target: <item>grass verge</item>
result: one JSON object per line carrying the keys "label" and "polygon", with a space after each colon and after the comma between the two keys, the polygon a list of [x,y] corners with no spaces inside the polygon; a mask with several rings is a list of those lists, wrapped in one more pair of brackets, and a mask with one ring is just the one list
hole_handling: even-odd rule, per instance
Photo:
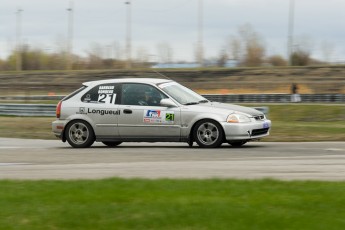
{"label": "grass verge", "polygon": [[[272,121],[273,125],[270,136],[263,139],[265,141],[345,141],[345,105],[321,105],[299,104],[282,104],[280,105],[268,105],[269,109],[269,117]],[[0,116],[0,137],[32,138],[45,139],[55,139],[55,136],[51,132],[51,122],[56,119],[53,117],[22,117]],[[252,106],[261,106],[259,105],[249,105]]]}
{"label": "grass verge", "polygon": [[318,230],[345,229],[345,196],[341,195],[345,189],[345,182],[284,182],[269,180],[255,180],[257,181],[212,179],[206,180],[175,180],[107,179],[95,181],[90,180],[78,181],[0,181],[0,203],[1,207],[0,218],[1,229],[138,229],[262,229],[309,229]]}
{"label": "grass verge", "polygon": [[56,139],[51,130],[51,122],[57,118],[51,117],[27,117],[5,116],[0,116],[0,137],[19,138],[45,139]]}
{"label": "grass verge", "polygon": [[271,131],[271,135],[264,140],[268,141],[345,141],[345,105],[332,105],[323,104],[325,105],[303,104],[290,104],[288,105],[269,105],[269,119],[271,119],[273,124]]}

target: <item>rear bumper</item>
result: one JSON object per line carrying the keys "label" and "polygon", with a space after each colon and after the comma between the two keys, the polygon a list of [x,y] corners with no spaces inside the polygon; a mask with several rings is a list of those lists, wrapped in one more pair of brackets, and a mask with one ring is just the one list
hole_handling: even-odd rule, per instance
{"label": "rear bumper", "polygon": [[235,140],[249,140],[258,139],[269,135],[269,131],[271,127],[271,121],[269,120],[265,120],[263,121],[252,122],[246,123],[232,123],[222,122],[221,124],[224,130],[226,140],[228,141]]}
{"label": "rear bumper", "polygon": [[64,136],[63,135],[65,127],[67,123],[67,121],[61,120],[57,120],[53,122],[52,123],[52,131],[56,137],[57,137],[62,140],[64,139]]}

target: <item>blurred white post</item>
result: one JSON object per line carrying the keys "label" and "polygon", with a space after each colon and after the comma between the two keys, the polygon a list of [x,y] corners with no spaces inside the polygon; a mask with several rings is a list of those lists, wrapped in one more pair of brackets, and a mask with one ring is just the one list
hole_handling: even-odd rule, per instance
{"label": "blurred white post", "polygon": [[198,57],[197,55],[198,60],[197,60],[201,67],[203,66],[204,53],[203,46],[203,0],[199,0],[198,3],[198,40],[197,49]]}
{"label": "blurred white post", "polygon": [[68,35],[66,59],[67,60],[66,64],[66,68],[67,70],[71,70],[72,68],[72,64],[73,46],[73,1],[71,0],[69,8],[67,9],[68,13],[68,29],[67,33]]}
{"label": "blurred white post", "polygon": [[23,10],[19,8],[18,8],[16,12],[16,69],[17,71],[21,71],[22,69],[22,52],[21,35],[21,13]]}
{"label": "blurred white post", "polygon": [[126,1],[125,3],[127,6],[127,25],[126,42],[126,56],[127,54],[126,68],[129,69],[131,68],[131,34],[131,3],[130,1]]}
{"label": "blurred white post", "polygon": [[288,55],[287,59],[290,66],[292,65],[292,59],[291,57],[293,53],[293,40],[294,34],[293,36],[294,30],[294,16],[295,0],[290,0],[289,7],[289,11],[288,28],[288,40],[287,47]]}

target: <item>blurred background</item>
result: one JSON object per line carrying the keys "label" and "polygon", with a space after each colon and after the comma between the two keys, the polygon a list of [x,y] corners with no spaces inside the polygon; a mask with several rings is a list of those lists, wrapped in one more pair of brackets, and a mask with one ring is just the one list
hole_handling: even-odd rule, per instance
{"label": "blurred background", "polygon": [[87,0],[2,0],[0,12],[0,94],[5,96],[18,94],[31,95],[52,95],[68,93],[85,81],[121,77],[161,77],[151,71],[158,71],[204,94],[231,94],[266,93],[289,94],[293,83],[298,84],[298,94],[345,94],[344,74],[345,54],[344,32],[345,18],[343,11],[345,2],[341,0],[300,0],[169,0],[165,1],[153,0],[103,0],[99,1]]}
{"label": "blurred background", "polygon": [[82,82],[112,78],[141,77],[170,78],[202,94],[210,100],[228,103],[241,103],[247,106],[262,107],[273,122],[273,127],[267,141],[345,141],[345,41],[345,0],[163,0],[1,0],[0,19],[0,137],[55,139],[51,131],[51,123],[55,118],[55,106],[62,97],[79,88]]}

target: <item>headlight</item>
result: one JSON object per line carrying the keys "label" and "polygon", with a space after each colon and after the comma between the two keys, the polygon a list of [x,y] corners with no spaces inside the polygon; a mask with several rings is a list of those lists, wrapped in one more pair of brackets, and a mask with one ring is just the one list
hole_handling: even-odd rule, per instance
{"label": "headlight", "polygon": [[232,113],[234,114],[230,114],[227,118],[227,122],[230,123],[244,123],[251,122],[250,118],[244,114],[236,113]]}

